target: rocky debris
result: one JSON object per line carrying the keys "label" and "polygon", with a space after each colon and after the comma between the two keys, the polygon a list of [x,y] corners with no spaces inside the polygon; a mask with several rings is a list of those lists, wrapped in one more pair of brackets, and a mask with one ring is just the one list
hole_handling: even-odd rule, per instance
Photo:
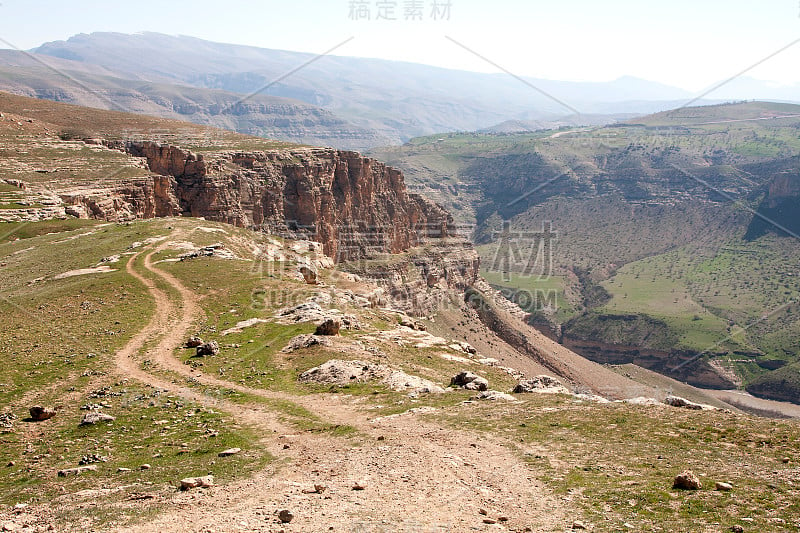
{"label": "rocky debris", "polygon": [[87,397],[91,399],[96,398],[104,398],[109,397],[122,396],[123,392],[117,392],[113,391],[110,387],[106,386],[91,392]]}
{"label": "rocky debris", "polygon": [[214,484],[214,479],[212,475],[206,475],[208,476],[185,478],[180,481],[180,490],[184,491],[189,490],[193,488],[211,488]]}
{"label": "rocky debris", "polygon": [[675,396],[668,396],[663,400],[664,404],[674,407],[683,408],[693,410],[720,410],[713,406],[702,404],[695,403],[683,398]]}
{"label": "rocky debris", "polygon": [[578,520],[575,520],[572,525],[570,529],[577,530],[585,530],[587,529],[586,525],[582,522]]}
{"label": "rocky debris", "polygon": [[418,394],[425,393],[441,393],[446,392],[443,388],[426,379],[410,375],[398,370],[394,370],[384,365],[357,361],[331,360],[318,367],[313,368],[301,374],[299,378],[301,382],[343,386],[351,383],[380,382],[397,391],[407,391]]}
{"label": "rocky debris", "polygon": [[687,470],[676,476],[673,485],[673,489],[690,490],[697,490],[701,489],[701,483],[699,479],[692,471]]}
{"label": "rocky debris", "polygon": [[36,405],[29,409],[31,419],[35,421],[44,421],[50,419],[56,415],[56,409],[52,408],[48,408]]}
{"label": "rocky debris", "polygon": [[196,355],[199,357],[210,356],[214,356],[220,354],[220,349],[219,344],[215,341],[211,341],[196,347]]}
{"label": "rocky debris", "polygon": [[342,322],[338,319],[334,318],[329,318],[323,322],[316,327],[315,335],[322,336],[337,336],[342,326]]}
{"label": "rocky debris", "polygon": [[729,491],[733,490],[733,486],[729,483],[723,482],[716,482],[715,485],[715,489],[718,491],[729,492]]}
{"label": "rocky debris", "polygon": [[0,428],[9,429],[13,429],[13,424],[17,417],[14,413],[2,413],[0,416]]}
{"label": "rocky debris", "polygon": [[487,391],[489,387],[488,380],[473,373],[468,371],[462,371],[451,379],[451,385],[460,387],[468,390],[483,391]]}
{"label": "rocky debris", "polygon": [[219,458],[220,457],[227,457],[235,455],[241,452],[241,448],[230,448],[218,453]]}
{"label": "rocky debris", "polygon": [[222,331],[221,335],[225,336],[236,333],[241,333],[245,329],[256,325],[261,323],[265,323],[268,321],[263,319],[257,318],[253,318],[238,322],[235,326],[226,330]]}
{"label": "rocky debris", "polygon": [[406,315],[398,315],[398,323],[402,326],[409,328],[416,331],[426,331],[426,325]]}
{"label": "rocky debris", "polygon": [[318,282],[317,276],[317,272],[311,267],[307,265],[301,265],[298,270],[301,275],[302,275],[305,282],[310,285],[316,285]]}
{"label": "rocky debris", "polygon": [[282,353],[291,353],[297,350],[319,345],[324,346],[330,346],[331,342],[328,338],[310,334],[303,334],[295,337],[290,340],[286,347],[281,350]]}
{"label": "rocky debris", "polygon": [[115,417],[98,411],[90,411],[84,415],[81,421],[80,425],[83,426],[89,425],[93,425],[97,424],[101,422],[111,422],[115,420]]}
{"label": "rocky debris", "polygon": [[634,397],[636,398],[631,398],[620,400],[621,402],[633,405],[642,406],[662,406],[665,404],[657,400],[658,399],[647,397]]}
{"label": "rocky debris", "polygon": [[468,343],[463,341],[456,341],[451,344],[448,347],[456,351],[460,351],[468,354],[473,355],[477,354],[477,350]]}
{"label": "rocky debris", "polygon": [[187,348],[196,348],[203,345],[204,343],[203,339],[201,337],[197,336],[192,336],[186,341],[185,346]]}
{"label": "rocky debris", "polygon": [[432,335],[428,332],[400,325],[395,330],[384,331],[380,333],[380,337],[368,336],[363,337],[364,340],[378,341],[388,341],[401,346],[412,346],[419,349],[441,346],[446,346],[448,343],[444,338]]}
{"label": "rocky debris", "polygon": [[212,245],[206,246],[181,255],[179,256],[179,260],[182,261],[202,257],[216,257],[224,259],[234,259],[237,257],[231,252],[224,249],[224,245],[220,243]]}
{"label": "rocky debris", "polygon": [[352,486],[352,490],[355,491],[362,491],[366,489],[366,486],[363,484],[359,482],[357,482]]}
{"label": "rocky debris", "polygon": [[88,455],[83,455],[78,464],[81,465],[88,465],[96,463],[103,463],[108,461],[107,457],[97,454],[92,454]]}
{"label": "rocky debris", "polygon": [[558,394],[569,394],[569,390],[561,384],[561,382],[555,378],[547,375],[540,375],[528,380],[522,381],[516,385],[513,391],[515,393],[535,393]]}
{"label": "rocky debris", "polygon": [[81,466],[74,468],[59,470],[57,474],[60,477],[65,477],[75,475],[80,475],[86,472],[93,471],[97,471],[97,465],[87,465],[85,466]]}
{"label": "rocky debris", "polygon": [[441,394],[446,392],[445,389],[426,379],[407,374],[401,371],[394,370],[382,381],[391,389],[397,391],[402,391],[409,390],[412,396],[416,396],[420,394]]}
{"label": "rocky debris", "polygon": [[145,463],[140,466],[140,470],[148,470],[152,468],[150,464]]}
{"label": "rocky debris", "polygon": [[744,533],[744,529],[743,526],[739,525],[734,525],[730,527],[730,531],[733,533]]}
{"label": "rocky debris", "polygon": [[338,309],[323,310],[319,303],[315,301],[309,301],[293,307],[286,308],[279,310],[276,316],[277,322],[283,324],[293,324],[306,322],[323,323],[331,319],[340,321],[342,327],[348,330],[360,330],[361,326],[356,316],[342,314]]}
{"label": "rocky debris", "polygon": [[283,510],[279,511],[278,515],[278,519],[279,519],[281,523],[289,523],[293,520],[294,516],[289,510]]}
{"label": "rocky debris", "polygon": [[509,401],[513,402],[517,399],[509,394],[493,390],[486,390],[471,398],[472,400]]}

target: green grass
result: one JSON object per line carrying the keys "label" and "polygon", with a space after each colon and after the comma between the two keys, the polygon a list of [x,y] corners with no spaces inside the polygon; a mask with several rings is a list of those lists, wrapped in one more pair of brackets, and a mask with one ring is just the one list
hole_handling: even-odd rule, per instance
{"label": "green grass", "polygon": [[[534,397],[516,405],[496,406],[471,405],[427,416],[460,427],[501,437],[538,471],[544,472],[544,480],[558,494],[582,508],[585,521],[591,524],[594,531],[657,531],[661,530],[724,531],[736,524],[753,531],[793,530],[800,512],[800,489],[793,478],[800,454],[794,443],[800,436],[800,426],[795,422],[777,422],[724,413],[696,413],[666,408],[645,408],[622,405],[591,405],[560,397]],[[687,468],[701,476],[702,491],[689,492],[671,489],[674,477]],[[714,481],[731,482],[735,488],[730,494],[714,491]],[[785,456],[791,460],[787,465],[782,462]]]}
{"label": "green grass", "polygon": [[[113,375],[113,355],[150,319],[154,306],[143,286],[125,274],[123,262],[110,264],[117,272],[54,280],[53,275],[96,264],[104,257],[124,252],[134,242],[168,232],[169,220],[92,228],[96,233],[86,236],[81,224],[47,223],[18,227],[26,239],[0,244],[0,297],[0,310],[4,321],[0,336],[4,351],[4,363],[0,368],[0,405],[17,416],[13,431],[0,434],[0,464],[15,463],[0,478],[0,503],[48,502],[63,492],[114,486],[130,487],[91,502],[98,509],[94,526],[130,520],[114,502],[124,501],[132,492],[173,492],[180,478],[212,472],[222,484],[261,468],[271,457],[258,442],[260,437],[249,428],[238,425],[229,415],[212,411],[133,382],[120,381]],[[108,401],[112,407],[102,409],[118,419],[113,423],[80,428],[81,405]],[[95,453],[108,457],[96,473],[67,478],[56,478],[57,469],[75,467],[82,456]],[[58,416],[40,424],[24,421],[29,405],[60,405]],[[235,446],[246,451],[227,460],[215,457],[218,451]],[[64,525],[80,518],[76,512],[61,509],[59,519]],[[90,398],[92,392],[108,386],[113,396]],[[138,470],[144,462],[153,466],[149,471]],[[116,472],[119,467],[131,468],[132,472]]]}

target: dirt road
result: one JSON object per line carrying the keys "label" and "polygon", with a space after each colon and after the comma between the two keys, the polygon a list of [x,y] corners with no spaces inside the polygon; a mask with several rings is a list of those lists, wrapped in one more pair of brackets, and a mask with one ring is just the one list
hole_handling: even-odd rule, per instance
{"label": "dirt road", "polygon": [[[201,312],[198,297],[173,276],[153,265],[152,256],[168,244],[132,256],[127,264],[127,272],[146,286],[157,306],[151,322],[117,354],[117,365],[121,374],[224,411],[263,432],[262,444],[277,458],[274,465],[245,480],[205,490],[174,494],[169,503],[169,509],[148,524],[120,531],[399,531],[548,531],[563,531],[568,516],[575,516],[536,479],[536,473],[498,439],[438,426],[411,413],[372,419],[349,400],[333,395],[298,397],[279,392],[253,389],[193,371],[174,357],[174,350],[184,341]],[[206,385],[224,387],[268,398],[290,400],[329,420],[355,427],[359,435],[352,440],[295,431],[279,422],[275,414],[262,406],[237,404],[204,396],[186,386],[142,370],[140,362],[145,358],[155,362],[157,366]],[[180,295],[180,302],[175,302],[153,281],[159,278]],[[279,524],[275,513],[284,508],[295,514],[291,524]],[[327,487],[322,493],[312,493],[315,484]],[[154,346],[141,355],[145,346]]]}

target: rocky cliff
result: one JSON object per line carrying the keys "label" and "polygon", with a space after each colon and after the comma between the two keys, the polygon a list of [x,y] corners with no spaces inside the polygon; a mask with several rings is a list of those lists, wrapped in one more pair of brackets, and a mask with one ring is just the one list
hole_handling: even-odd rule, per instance
{"label": "rocky cliff", "polygon": [[444,209],[418,195],[407,192],[401,172],[355,152],[321,148],[262,151],[225,151],[208,154],[197,154],[179,147],[155,142],[111,141],[107,146],[145,159],[152,177],[121,181],[110,191],[83,191],[61,195],[69,212],[84,217],[114,220],[182,215],[209,219],[294,237],[310,238],[322,243],[326,254],[340,261],[359,259],[381,253],[399,253],[429,241],[452,236],[452,218]]}

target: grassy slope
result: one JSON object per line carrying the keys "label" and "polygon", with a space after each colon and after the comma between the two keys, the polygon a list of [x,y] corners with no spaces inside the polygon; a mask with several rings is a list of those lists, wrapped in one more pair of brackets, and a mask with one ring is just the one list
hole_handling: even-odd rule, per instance
{"label": "grassy slope", "polygon": [[[794,156],[800,153],[799,117],[781,117],[800,114],[800,106],[755,102],[684,109],[632,120],[627,123],[551,137],[553,132],[518,135],[454,134],[414,139],[404,146],[375,152],[407,171],[407,181],[451,207],[464,203],[466,207],[456,211],[464,222],[474,222],[493,203],[492,195],[504,187],[514,190],[526,181],[524,157],[536,152],[554,169],[570,169],[572,174],[537,191],[535,178],[527,187],[538,192],[513,206],[521,212],[511,219],[513,229],[538,231],[544,221],[552,221],[558,234],[555,244],[553,285],[563,306],[551,319],[561,323],[583,311],[578,281],[565,270],[575,267],[590,269],[614,298],[598,311],[602,313],[646,313],[668,323],[676,333],[677,347],[699,350],[720,348],[764,352],[766,359],[796,360],[800,353],[796,334],[800,326],[793,306],[800,284],[791,267],[798,249],[795,240],[768,235],[750,243],[742,239],[759,199],[757,183],[768,183],[769,176],[746,175],[737,169],[749,164]],[[520,281],[492,268],[498,251],[492,244],[479,247],[487,275],[494,284],[519,291]],[[657,174],[673,165],[688,170],[691,174],[743,200],[743,205],[710,202],[723,200],[693,178],[677,173]],[[747,380],[765,371],[748,360],[739,369]],[[589,179],[595,188],[590,192],[568,187],[568,179],[577,184]],[[478,236],[497,239],[499,228],[483,225]],[[651,198],[650,204],[631,200],[639,193]],[[555,196],[549,197],[556,185],[564,189]],[[522,270],[526,263],[520,262],[510,270]],[[775,312],[751,328],[763,315]]]}

